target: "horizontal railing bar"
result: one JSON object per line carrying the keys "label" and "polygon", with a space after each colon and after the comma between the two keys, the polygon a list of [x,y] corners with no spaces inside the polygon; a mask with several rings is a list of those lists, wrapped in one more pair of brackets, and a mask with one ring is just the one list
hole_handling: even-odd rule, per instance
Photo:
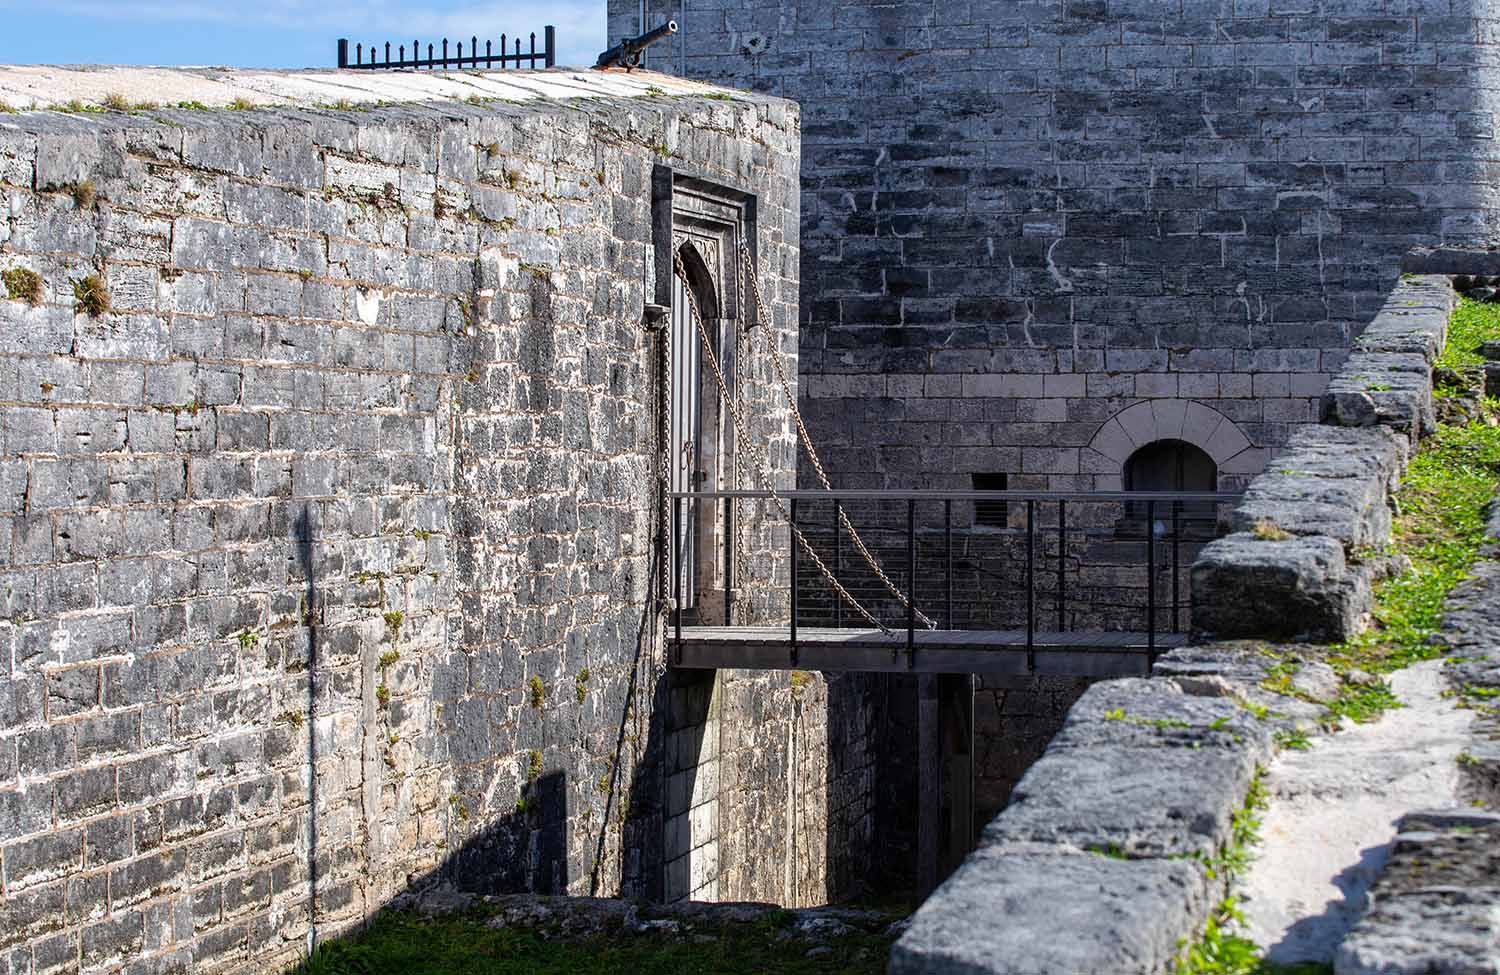
{"label": "horizontal railing bar", "polygon": [[[788,499],[811,500],[896,500],[1057,501],[1143,502],[1148,501],[1185,502],[1229,502],[1241,499],[1244,492],[1168,492],[1122,491],[1031,492],[1009,490],[1005,491],[877,490],[843,490],[799,489],[774,492],[774,496]],[[773,497],[772,491],[746,489],[704,492],[670,492],[667,497],[687,499],[769,499]]]}
{"label": "horizontal railing bar", "polygon": [[[388,62],[377,62],[351,63],[345,66],[349,69],[390,69],[446,66],[455,71],[471,72],[487,66],[473,64],[473,59],[468,55],[464,55],[465,66],[459,67],[456,56],[448,58],[445,62],[441,57],[415,61],[398,59]],[[477,60],[500,62],[543,61],[544,55],[541,51],[533,55],[529,53],[487,56],[481,54]]]}

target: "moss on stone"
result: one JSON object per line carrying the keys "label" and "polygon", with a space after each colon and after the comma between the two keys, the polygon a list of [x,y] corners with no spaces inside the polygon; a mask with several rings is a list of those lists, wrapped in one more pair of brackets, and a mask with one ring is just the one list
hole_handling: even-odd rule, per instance
{"label": "moss on stone", "polygon": [[23,300],[34,306],[40,305],[44,299],[43,279],[37,272],[25,268],[13,268],[0,273],[0,278],[2,278],[9,298],[13,300]]}

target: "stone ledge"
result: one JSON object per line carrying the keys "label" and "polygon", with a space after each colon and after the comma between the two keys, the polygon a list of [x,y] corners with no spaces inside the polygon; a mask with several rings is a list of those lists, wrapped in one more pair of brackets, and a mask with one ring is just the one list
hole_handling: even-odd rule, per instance
{"label": "stone ledge", "polygon": [[1198,920],[1211,910],[1217,894],[1202,865],[1189,860],[1125,860],[1090,854],[1020,846],[983,849],[972,855],[915,916],[910,927],[892,949],[888,972],[893,975],[942,972],[946,975],[1152,975],[1167,970],[1179,952],[1180,942],[1195,935]]}
{"label": "stone ledge", "polygon": [[1435,810],[1402,816],[1390,857],[1370,893],[1371,905],[1339,947],[1335,960],[1336,975],[1493,975],[1500,972],[1500,902],[1500,814],[1458,810]]}
{"label": "stone ledge", "polygon": [[[1491,503],[1487,526],[1486,560],[1475,566],[1469,578],[1453,590],[1445,603],[1442,627],[1435,639],[1448,648],[1450,656],[1444,674],[1455,695],[1473,689],[1500,695],[1500,605],[1500,496]],[[1470,731],[1471,737],[1466,750],[1468,758],[1460,767],[1462,779],[1461,795],[1466,799],[1500,809],[1500,698],[1476,698],[1479,709]]]}
{"label": "stone ledge", "polygon": [[892,953],[889,971],[895,975],[939,972],[972,975],[1155,975],[1169,968],[1185,943],[1194,937],[1223,893],[1223,879],[1211,879],[1200,859],[1219,853],[1229,841],[1233,814],[1244,802],[1259,763],[1271,753],[1270,730],[1228,697],[1187,695],[1176,682],[1129,679],[1097,683],[1073,706],[1065,726],[1018,785],[1010,806],[984,830],[978,850],[922,905]]}
{"label": "stone ledge", "polygon": [[[1320,402],[1321,424],[1298,431],[1270,468],[1253,479],[1230,518],[1230,534],[1203,547],[1191,570],[1192,619],[1195,631],[1215,639],[1261,636],[1339,641],[1353,636],[1367,627],[1373,607],[1372,581],[1381,566],[1361,560],[1361,552],[1385,546],[1391,533],[1391,500],[1415,443],[1437,426],[1431,375],[1458,297],[1442,274],[1408,274],[1398,283],[1358,340],[1350,357],[1330,380]],[[1273,526],[1294,536],[1283,540],[1258,535],[1260,526]]]}
{"label": "stone ledge", "polygon": [[1282,540],[1265,540],[1245,531],[1217,539],[1205,546],[1190,569],[1194,628],[1222,638],[1260,636],[1338,641],[1362,630],[1372,607],[1371,572],[1366,568],[1348,563],[1341,542],[1327,536],[1303,536]]}
{"label": "stone ledge", "polygon": [[1406,273],[1421,275],[1472,275],[1489,276],[1500,275],[1500,250],[1484,250],[1449,247],[1417,247],[1408,252],[1401,260],[1401,270]]}
{"label": "stone ledge", "polygon": [[1267,471],[1254,479],[1230,519],[1231,532],[1248,532],[1266,521],[1295,535],[1328,536],[1340,541],[1348,557],[1361,547],[1382,545],[1389,539],[1391,526],[1390,494],[1397,488],[1406,463],[1407,442],[1384,427],[1369,429],[1311,426],[1298,431]]}

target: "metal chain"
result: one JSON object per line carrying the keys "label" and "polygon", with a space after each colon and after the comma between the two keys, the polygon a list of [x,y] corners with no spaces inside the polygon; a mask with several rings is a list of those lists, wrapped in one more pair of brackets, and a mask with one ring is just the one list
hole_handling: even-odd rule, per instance
{"label": "metal chain", "polygon": [[[747,243],[742,240],[740,256],[755,298],[757,319],[766,334],[767,352],[783,390],[788,399],[801,442],[823,488],[832,492],[831,483],[821,463],[799,408],[774,337],[775,333],[766,311],[767,306],[762,296]],[[840,508],[838,512],[839,520],[856,549],[885,588],[928,629],[936,629],[936,622],[920,610],[913,607],[907,595],[887,575],[877,559],[866,546],[844,510]]]}
{"label": "metal chain", "polygon": [[666,495],[672,488],[672,421],[670,417],[670,390],[672,362],[672,326],[665,323],[658,334],[661,338],[657,345],[657,447],[657,455],[661,463],[657,467],[657,482],[661,486],[656,495],[661,499],[661,510],[656,513],[660,518],[661,564],[656,567],[661,577],[657,597],[658,606],[666,606],[667,595],[672,589],[672,569],[666,556],[670,549],[672,529],[672,504]]}
{"label": "metal chain", "polygon": [[[843,585],[827,567],[804,534],[793,521],[783,499],[777,491],[769,474],[769,465],[765,456],[758,446],[754,446],[756,453],[756,473],[796,540],[838,596],[870,623],[887,635],[892,635],[893,631],[868,611]],[[690,313],[701,339],[704,354],[739,437],[748,446],[752,446],[746,434],[747,425],[732,397],[702,318],[683,263],[679,254],[674,254],[674,272],[682,279]],[[797,584],[794,578],[790,584]]]}

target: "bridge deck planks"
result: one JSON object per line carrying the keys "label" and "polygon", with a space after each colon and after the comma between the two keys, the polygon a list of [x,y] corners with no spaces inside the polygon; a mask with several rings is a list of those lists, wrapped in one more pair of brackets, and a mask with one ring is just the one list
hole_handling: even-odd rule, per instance
{"label": "bridge deck planks", "polygon": [[[674,628],[668,627],[668,646],[674,666],[691,669],[798,669],[826,671],[961,673],[1095,677],[1146,676],[1150,666],[1145,632],[1038,632],[1033,635],[1035,670],[1028,668],[1025,631],[917,630],[914,655],[907,652],[907,634],[901,630],[889,636],[873,629],[799,628],[795,659],[788,627],[727,627],[695,626],[682,628],[680,645]],[[1184,635],[1157,634],[1156,647],[1159,652],[1187,643]]]}

